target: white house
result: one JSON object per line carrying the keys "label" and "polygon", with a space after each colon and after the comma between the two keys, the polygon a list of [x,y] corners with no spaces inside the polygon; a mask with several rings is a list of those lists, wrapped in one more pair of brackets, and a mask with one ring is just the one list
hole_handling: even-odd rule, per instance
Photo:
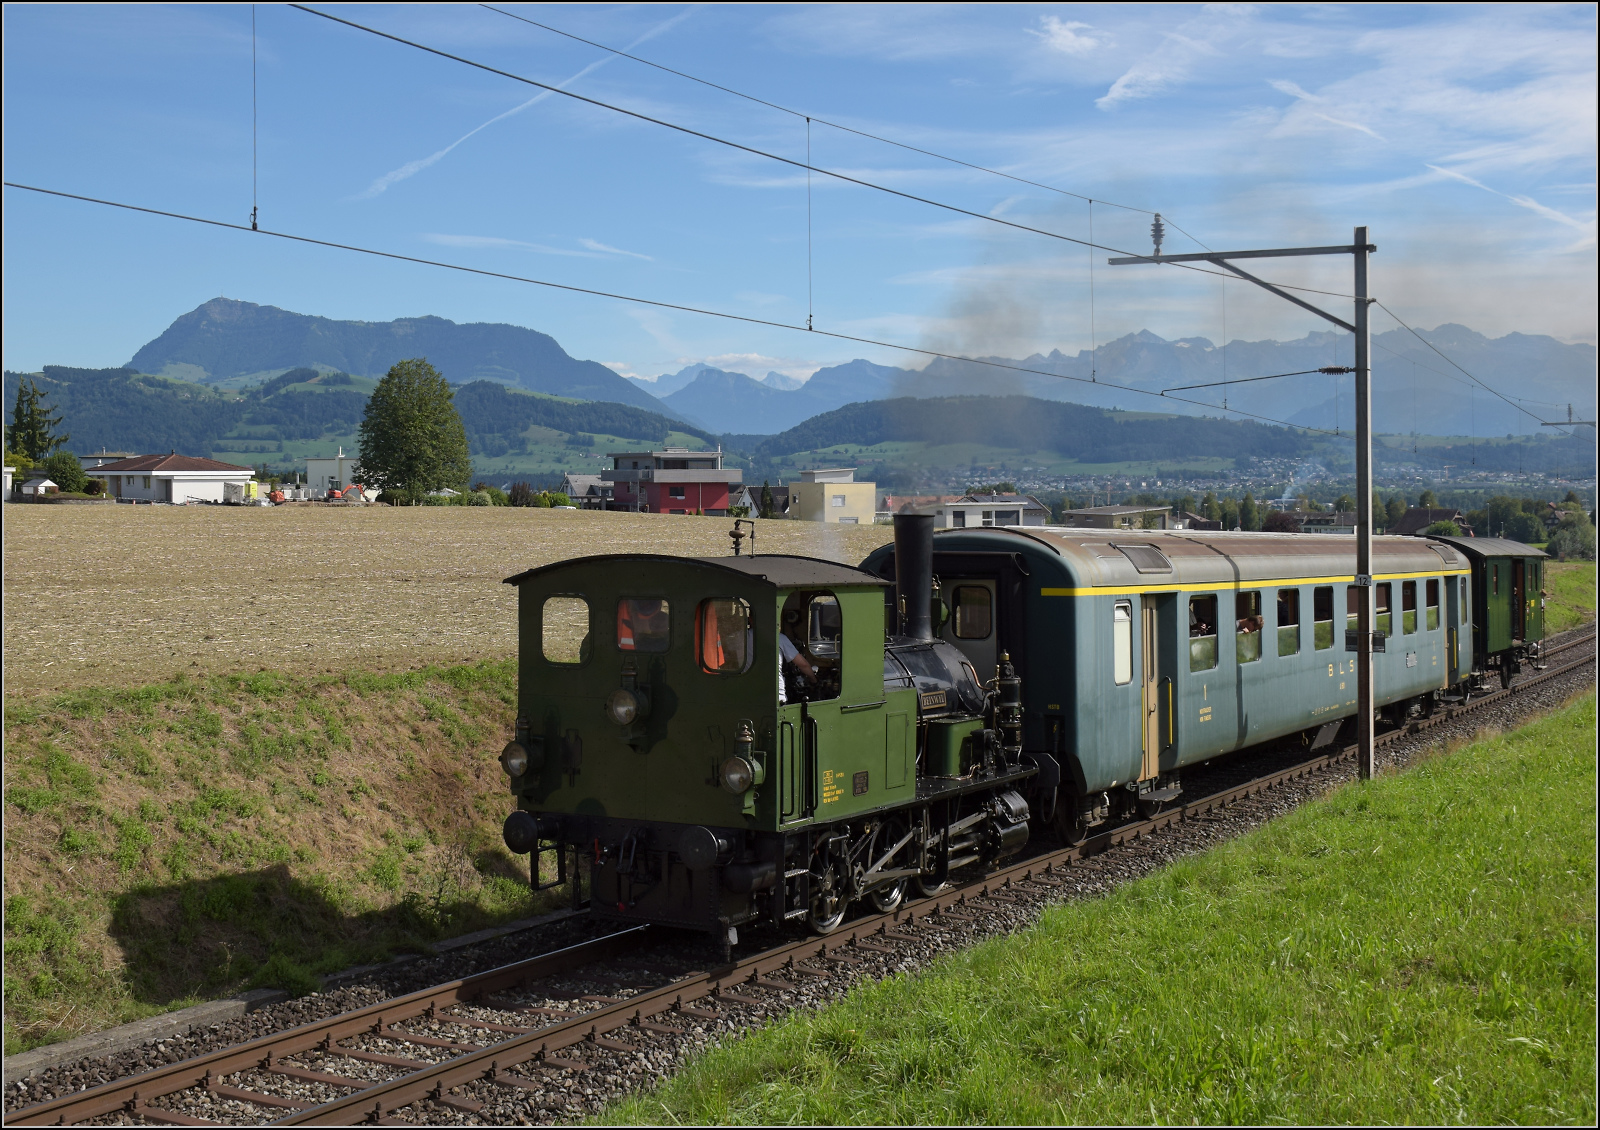
{"label": "white house", "polygon": [[109,494],[121,502],[157,502],[183,504],[192,501],[223,502],[225,484],[245,484],[253,478],[253,469],[204,458],[179,455],[174,452],[167,455],[144,455],[103,464],[95,469],[96,477],[106,479]]}
{"label": "white house", "polygon": [[954,528],[1003,526],[1041,526],[1046,525],[1050,510],[1031,495],[1009,494],[969,494],[950,501],[942,501],[921,509],[920,513],[934,513],[937,527]]}
{"label": "white house", "polygon": [[58,490],[57,484],[47,478],[26,481],[21,488],[21,493],[25,496],[43,496]]}
{"label": "white house", "polygon": [[307,489],[312,500],[323,498],[333,491],[342,491],[356,480],[356,470],[360,456],[345,456],[341,445],[337,457],[307,458]]}
{"label": "white house", "polygon": [[4,466],[4,484],[3,493],[0,497],[9,500],[12,494],[13,488],[13,483],[17,468],[10,466]]}

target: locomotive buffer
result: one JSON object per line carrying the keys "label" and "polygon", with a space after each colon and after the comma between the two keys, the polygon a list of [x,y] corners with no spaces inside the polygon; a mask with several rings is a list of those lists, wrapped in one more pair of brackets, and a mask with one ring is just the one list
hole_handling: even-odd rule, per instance
{"label": "locomotive buffer", "polygon": [[[1159,213],[1152,224],[1154,255],[1109,258],[1108,265],[1209,262],[1352,333],[1355,337],[1356,425],[1356,492],[1358,503],[1356,584],[1360,590],[1356,639],[1358,769],[1361,779],[1370,779],[1373,772],[1374,734],[1372,544],[1372,489],[1370,386],[1370,305],[1374,300],[1368,296],[1368,257],[1377,248],[1368,242],[1367,226],[1355,227],[1353,245],[1248,250],[1171,255],[1160,254],[1164,230]],[[1351,254],[1354,266],[1354,325],[1236,266],[1231,260],[1328,255]]]}

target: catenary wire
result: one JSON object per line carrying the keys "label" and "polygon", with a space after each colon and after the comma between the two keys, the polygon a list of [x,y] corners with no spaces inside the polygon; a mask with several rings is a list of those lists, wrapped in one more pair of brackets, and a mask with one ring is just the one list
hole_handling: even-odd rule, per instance
{"label": "catenary wire", "polygon": [[[1139,253],[1099,244],[949,204],[783,156],[551,85],[300,4],[294,3],[287,6],[381,38],[603,109],[756,156],[772,160],[796,169],[807,169],[840,181],[1025,232],[1127,256],[1150,258]],[[1277,283],[1280,288],[1341,298],[1354,299],[1350,294]],[[1227,272],[1208,270],[1190,263],[1158,264],[1176,266],[1202,274],[1231,278]]]}
{"label": "catenary wire", "polygon": [[[289,233],[251,227],[235,223],[13,182],[4,180],[4,186],[35,193],[232,230],[270,236],[296,242],[548,288],[802,333],[808,332],[838,340],[988,367],[1087,384],[1095,382],[1071,375],[944,352],[822,329],[808,330],[806,326],[549,281]],[[1297,425],[1277,418],[1182,397],[1165,398],[1302,431],[1333,435],[1331,430]],[[1160,398],[1161,393],[1123,385],[1099,383],[1097,387]]]}
{"label": "catenary wire", "polygon": [[1354,369],[1335,367],[1322,368],[1267,375],[1248,378],[1236,378],[1186,386],[1176,386],[1161,391],[1161,396],[1172,392],[1229,385],[1319,373],[1333,375],[1340,375],[1352,373]]}

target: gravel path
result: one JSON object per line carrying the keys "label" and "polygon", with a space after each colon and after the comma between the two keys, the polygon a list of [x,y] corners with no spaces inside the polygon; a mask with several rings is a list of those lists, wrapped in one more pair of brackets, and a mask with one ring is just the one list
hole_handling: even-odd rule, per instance
{"label": "gravel path", "polygon": [[[1057,885],[1025,884],[962,908],[980,917],[918,921],[909,940],[894,939],[894,953],[854,949],[853,958],[784,976],[794,987],[741,989],[761,1003],[701,1002],[716,1018],[679,1013],[655,1017],[683,1030],[680,1035],[624,1029],[610,1038],[638,1045],[625,1051],[584,1044],[560,1053],[588,1069],[522,1066],[512,1081],[473,1083],[453,1093],[483,1107],[471,1113],[429,1100],[395,1115],[418,1124],[555,1124],[591,1116],[622,1095],[653,1085],[697,1052],[797,1009],[820,1007],[846,994],[857,982],[923,969],[943,953],[1026,928],[1050,905],[1100,895],[1168,864],[1226,842],[1354,778],[1354,765],[1347,763],[1172,826],[1156,835],[1118,846],[1057,873]],[[15,1109],[146,1069],[188,1058],[301,1024],[592,938],[605,931],[582,917],[435,956],[380,968],[341,988],[268,1007],[231,1022],[123,1053],[54,1068],[7,1088],[5,1110]],[[468,1004],[456,1010],[457,1017],[524,1027],[541,1023],[520,1007],[577,1013],[601,1006],[595,997],[620,998],[715,959],[703,942],[670,933],[646,955],[592,967],[495,1002],[501,1009]],[[1596,683],[1593,664],[1379,750],[1380,773],[1402,769],[1428,751],[1489,729],[1510,730],[1554,709]],[[166,1108],[229,1124],[256,1124],[286,1112],[195,1090],[158,1100]],[[1201,796],[1304,756],[1268,751],[1225,762],[1185,779],[1188,796]],[[311,1104],[341,1093],[325,1084],[256,1072],[229,1077],[228,1084]],[[290,1061],[299,1067],[376,1080],[392,1078],[406,1070],[311,1051]],[[488,1044],[486,1032],[442,1018],[410,1022],[410,1030],[439,1038]],[[371,1035],[349,1046],[429,1062],[445,1053]],[[779,940],[776,930],[751,930],[739,949],[751,953]],[[120,1113],[95,1121],[108,1126],[135,1122]]]}

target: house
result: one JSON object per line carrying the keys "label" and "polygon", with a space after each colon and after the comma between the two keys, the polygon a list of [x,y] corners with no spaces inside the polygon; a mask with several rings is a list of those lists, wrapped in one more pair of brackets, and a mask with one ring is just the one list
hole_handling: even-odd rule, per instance
{"label": "house", "polygon": [[167,455],[143,455],[102,464],[95,469],[96,477],[105,479],[110,496],[122,502],[157,502],[181,504],[193,501],[223,502],[225,485],[229,483],[241,484],[251,481],[254,473],[252,469],[205,458],[180,455],[173,452]]}
{"label": "house", "polygon": [[1312,533],[1334,533],[1355,535],[1358,516],[1353,512],[1321,511],[1319,512],[1295,512],[1293,515],[1300,524],[1301,532]]}
{"label": "house", "polygon": [[[1121,529],[1168,529],[1181,528],[1176,524],[1180,519],[1171,513],[1170,508],[1164,505],[1146,506],[1112,505],[1068,510],[1063,511],[1063,525],[1076,528]],[[1211,528],[1221,528],[1219,523]]]}
{"label": "house", "polygon": [[55,493],[59,490],[58,485],[47,478],[28,480],[21,486],[21,493],[26,497],[36,498]]}
{"label": "house", "polygon": [[920,508],[920,512],[934,514],[937,527],[958,528],[1000,526],[1045,526],[1050,516],[1049,508],[1030,495],[985,493],[964,495],[950,501]]}
{"label": "house", "polygon": [[101,452],[80,456],[80,464],[87,471],[91,471],[110,463],[137,456],[138,452],[109,452],[102,448]]}
{"label": "house", "polygon": [[1169,529],[1210,530],[1220,531],[1223,527],[1221,522],[1208,519],[1203,516],[1187,512],[1180,512],[1169,517]]}
{"label": "house", "polygon": [[855,482],[853,468],[825,468],[801,471],[801,481],[788,483],[791,500],[790,516],[800,520],[842,524],[873,524],[876,513],[876,484],[871,482]]}
{"label": "house", "polygon": [[1453,522],[1461,529],[1464,536],[1473,536],[1463,513],[1457,509],[1412,507],[1408,509],[1397,524],[1387,529],[1386,533],[1401,535],[1420,536],[1424,530],[1436,522],[1445,521]]}
{"label": "house", "polygon": [[882,499],[879,512],[879,519],[891,519],[894,513],[933,513],[935,508],[944,504],[959,501],[963,495],[886,495]]}
{"label": "house", "polygon": [[781,484],[768,484],[764,487],[746,483],[731,495],[730,507],[743,506],[749,508],[749,516],[759,517],[761,512],[761,497],[763,489],[769,490],[772,497],[773,509],[771,517],[781,519],[791,517],[790,510],[792,499],[788,486]]}
{"label": "house", "polygon": [[613,509],[652,513],[726,515],[732,497],[742,483],[742,469],[723,467],[723,453],[720,447],[713,451],[690,451],[681,447],[655,451],[607,453],[613,461],[613,468],[601,471],[600,479],[613,487]]}
{"label": "house", "polygon": [[614,494],[612,485],[605,482],[599,474],[566,473],[559,490],[570,498],[574,506],[580,509],[603,510],[611,509]]}
{"label": "house", "polygon": [[311,499],[325,498],[331,493],[342,492],[344,488],[357,480],[358,456],[345,456],[341,445],[335,457],[307,458],[307,490]]}
{"label": "house", "polygon": [[0,496],[6,499],[10,499],[13,491],[13,484],[17,468],[9,466],[4,466],[4,482],[3,495]]}

